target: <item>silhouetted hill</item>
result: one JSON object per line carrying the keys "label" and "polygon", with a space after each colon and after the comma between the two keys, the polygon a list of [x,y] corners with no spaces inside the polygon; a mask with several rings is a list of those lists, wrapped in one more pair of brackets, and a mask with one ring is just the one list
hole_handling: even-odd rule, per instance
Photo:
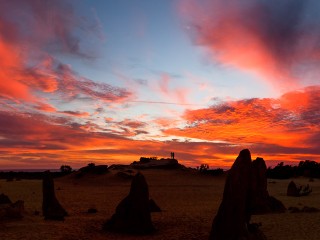
{"label": "silhouetted hill", "polygon": [[134,162],[130,164],[130,166],[136,169],[173,169],[184,168],[186,167],[180,164],[179,163],[177,159],[169,158],[163,158],[159,159],[155,157],[151,157],[149,158],[145,157],[141,157],[140,160],[141,161],[134,161]]}

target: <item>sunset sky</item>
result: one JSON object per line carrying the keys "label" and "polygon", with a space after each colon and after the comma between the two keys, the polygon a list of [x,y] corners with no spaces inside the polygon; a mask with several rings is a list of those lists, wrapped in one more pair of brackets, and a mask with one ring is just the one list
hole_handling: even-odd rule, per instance
{"label": "sunset sky", "polygon": [[302,160],[320,160],[320,26],[320,1],[282,0],[133,0],[9,0],[0,0],[0,169],[57,168],[64,164],[77,168],[92,162],[99,164],[130,163],[144,156],[170,157],[170,152],[174,152],[180,163],[194,167],[206,162],[211,167],[229,167],[242,148],[249,148],[253,158],[261,156],[272,166],[283,160],[290,164]]}

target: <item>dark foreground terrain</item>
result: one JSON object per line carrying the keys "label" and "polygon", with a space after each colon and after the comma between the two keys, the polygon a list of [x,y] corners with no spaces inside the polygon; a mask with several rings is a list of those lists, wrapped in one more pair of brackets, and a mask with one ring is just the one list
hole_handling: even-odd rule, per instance
{"label": "dark foreground terrain", "polygon": [[[154,225],[157,229],[156,233],[150,236],[133,236],[122,234],[102,232],[102,225],[114,212],[117,205],[128,193],[131,181],[130,176],[136,171],[118,175],[119,170],[112,170],[107,173],[98,175],[94,174],[87,174],[79,177],[74,174],[55,179],[56,195],[60,202],[70,215],[63,221],[45,221],[41,215],[42,191],[40,180],[30,180],[12,181],[0,180],[0,193],[5,193],[14,201],[21,199],[25,201],[25,212],[23,220],[0,221],[0,240],[27,239],[33,240],[52,239],[66,240],[93,239],[207,239],[211,228],[212,220],[220,204],[225,179],[225,175],[217,176],[204,175],[192,170],[164,170],[154,169],[152,170],[141,170],[149,184],[150,198],[154,199],[163,211],[159,213],[152,213],[152,218]],[[320,230],[319,225],[320,213],[292,213],[288,211],[285,213],[253,216],[253,221],[262,223],[261,228],[269,240],[320,240]],[[268,189],[270,194],[281,200],[286,207],[296,207],[301,209],[305,206],[320,208],[320,180],[317,179],[309,183],[307,178],[297,178],[293,180],[298,184],[309,184],[313,190],[310,195],[302,197],[286,197],[286,189],[291,179],[281,180],[268,179]],[[98,209],[96,213],[87,213],[90,208]],[[40,214],[36,215],[37,210]]]}

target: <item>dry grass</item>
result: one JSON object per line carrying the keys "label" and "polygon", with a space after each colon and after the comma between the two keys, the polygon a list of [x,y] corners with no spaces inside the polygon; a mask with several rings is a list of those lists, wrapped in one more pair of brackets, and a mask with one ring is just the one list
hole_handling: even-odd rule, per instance
{"label": "dry grass", "polygon": [[[32,240],[43,239],[64,239],[68,240],[91,239],[200,239],[207,239],[211,227],[211,223],[220,203],[224,184],[225,177],[201,176],[193,172],[178,170],[146,170],[142,171],[145,176],[149,185],[150,195],[162,209],[163,213],[153,213],[152,217],[154,224],[158,230],[153,236],[133,236],[102,232],[101,227],[104,221],[112,215],[119,201],[128,194],[130,186],[130,180],[125,180],[115,176],[115,172],[109,173],[103,176],[86,177],[82,179],[76,179],[69,177],[55,180],[55,187],[62,189],[55,192],[60,202],[70,214],[64,222],[44,221],[42,216],[34,216],[34,210],[41,211],[42,192],[41,187],[41,181],[33,180],[26,180],[10,182],[0,181],[0,192],[4,192],[14,201],[20,199],[25,201],[26,214],[23,220],[0,222],[0,240],[28,239]],[[320,240],[320,232],[319,223],[320,213],[289,213],[253,216],[254,222],[262,222],[262,229],[267,236],[269,240],[305,240]],[[275,180],[277,182],[268,185],[269,193],[282,201],[287,207],[292,206],[300,207],[307,206],[320,208],[320,180],[309,183],[313,190],[310,196],[295,198],[286,196],[286,188],[289,180]],[[96,208],[99,212],[95,214],[86,213],[88,208]],[[302,178],[294,181],[299,184],[308,184],[307,180]]]}

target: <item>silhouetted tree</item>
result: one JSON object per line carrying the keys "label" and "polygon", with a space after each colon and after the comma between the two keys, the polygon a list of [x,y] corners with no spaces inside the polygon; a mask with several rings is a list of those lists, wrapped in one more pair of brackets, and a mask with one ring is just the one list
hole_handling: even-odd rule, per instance
{"label": "silhouetted tree", "polygon": [[95,163],[89,163],[87,166],[90,168],[94,168],[95,167]]}
{"label": "silhouetted tree", "polygon": [[65,174],[70,173],[72,172],[72,170],[71,166],[67,165],[62,165],[60,168],[60,172],[63,173],[67,173]]}
{"label": "silhouetted tree", "polygon": [[207,164],[201,164],[199,168],[199,171],[202,172],[209,170],[209,165]]}
{"label": "silhouetted tree", "polygon": [[293,177],[303,176],[311,178],[320,178],[320,164],[314,161],[306,160],[304,161],[300,161],[298,165],[299,166],[284,165],[283,161],[273,168],[269,167],[267,171],[267,177],[270,178],[281,179],[285,179]]}

